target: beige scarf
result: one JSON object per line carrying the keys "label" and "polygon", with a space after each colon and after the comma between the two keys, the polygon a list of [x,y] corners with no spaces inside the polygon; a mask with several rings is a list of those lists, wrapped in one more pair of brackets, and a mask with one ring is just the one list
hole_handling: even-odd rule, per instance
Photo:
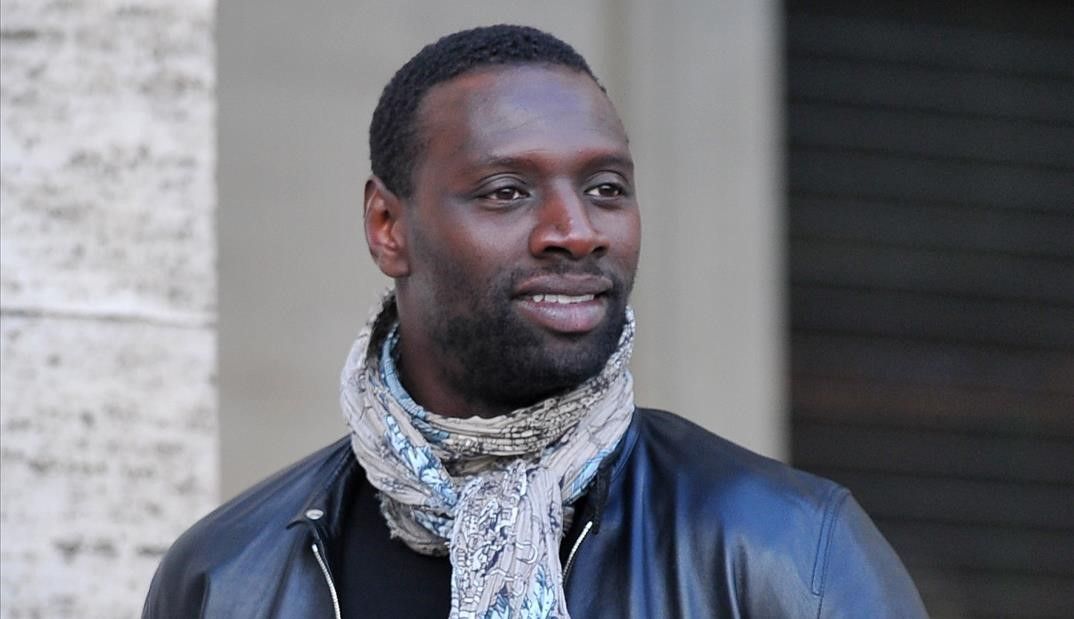
{"label": "beige scarf", "polygon": [[410,399],[397,380],[392,353],[396,339],[394,298],[390,293],[355,342],[342,372],[341,399],[343,412],[352,432],[352,447],[371,484],[379,490],[382,511],[392,535],[419,553],[450,556],[452,567],[452,618],[568,617],[558,551],[572,503],[583,494],[603,460],[613,451],[627,429],[634,410],[632,378],[627,368],[634,336],[633,312],[629,309],[619,344],[601,372],[570,392],[496,418],[445,418],[422,408]]}

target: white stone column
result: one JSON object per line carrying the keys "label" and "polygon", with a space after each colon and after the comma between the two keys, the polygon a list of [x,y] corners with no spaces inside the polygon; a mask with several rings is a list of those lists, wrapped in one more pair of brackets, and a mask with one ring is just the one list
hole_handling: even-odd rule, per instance
{"label": "white stone column", "polygon": [[0,614],[4,617],[136,617],[158,560],[175,536],[216,503],[218,488],[216,393],[215,165],[213,7],[212,0],[45,1],[5,0],[0,11],[0,288]]}

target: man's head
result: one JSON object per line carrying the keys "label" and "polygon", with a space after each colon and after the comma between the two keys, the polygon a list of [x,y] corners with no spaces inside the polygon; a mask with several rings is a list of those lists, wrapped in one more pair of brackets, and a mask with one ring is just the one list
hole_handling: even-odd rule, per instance
{"label": "man's head", "polygon": [[370,156],[372,172],[392,191],[400,197],[409,197],[413,188],[412,173],[415,162],[420,157],[423,144],[430,136],[422,134],[418,109],[426,93],[436,85],[473,70],[495,66],[538,64],[565,67],[587,75],[597,82],[584,58],[563,41],[536,29],[522,26],[499,25],[456,32],[426,46],[398,70],[383,90],[372,118],[369,135]]}
{"label": "man's head", "polygon": [[[562,42],[530,28],[499,26],[454,34],[422,50],[386,87],[371,128],[374,175],[366,185],[366,232],[372,255],[383,272],[396,280],[402,371],[406,386],[420,403],[442,414],[498,414],[571,388],[599,371],[617,344],[637,262],[640,230],[631,159],[625,132],[614,108],[580,56]],[[396,127],[400,145],[376,144],[390,140],[390,127]],[[406,162],[387,163],[402,155]]]}

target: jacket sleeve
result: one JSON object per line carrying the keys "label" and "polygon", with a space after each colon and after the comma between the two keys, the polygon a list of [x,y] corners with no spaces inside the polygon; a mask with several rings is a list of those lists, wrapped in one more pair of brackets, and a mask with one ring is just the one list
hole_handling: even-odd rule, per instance
{"label": "jacket sleeve", "polygon": [[910,619],[927,618],[927,614],[917,590],[905,568],[894,551],[849,492],[843,491],[832,498],[833,504],[829,506],[830,519],[826,523],[818,548],[814,573],[814,593],[820,595],[819,618],[856,618],[861,617]]}
{"label": "jacket sleeve", "polygon": [[165,555],[153,577],[143,608],[142,619],[198,618],[203,616],[202,608],[207,590],[207,580],[203,574],[194,573],[187,555],[185,540],[182,536]]}

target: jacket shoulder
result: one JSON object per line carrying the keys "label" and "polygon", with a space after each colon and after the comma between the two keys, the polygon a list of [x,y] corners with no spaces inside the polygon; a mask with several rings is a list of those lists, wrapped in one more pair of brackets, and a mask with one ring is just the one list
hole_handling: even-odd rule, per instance
{"label": "jacket shoulder", "polygon": [[165,554],[153,578],[142,616],[200,616],[199,608],[208,595],[208,586],[214,575],[232,566],[246,564],[241,559],[244,554],[255,552],[264,559],[268,558],[264,553],[272,548],[284,553],[289,551],[287,536],[305,534],[301,530],[288,529],[288,524],[299,514],[311,496],[333,484],[351,459],[348,439],[344,438],[312,454],[276,473],[229,500],[199,520],[178,538]]}
{"label": "jacket shoulder", "polygon": [[669,412],[655,409],[637,409],[638,447],[643,450],[643,455],[657,471],[676,476],[687,476],[694,482],[689,487],[705,494],[711,499],[714,495],[732,495],[736,502],[751,498],[793,503],[801,507],[823,510],[834,495],[847,490],[829,480],[801,471],[774,459],[761,455],[721,437],[682,417]]}
{"label": "jacket shoulder", "polygon": [[739,592],[740,601],[757,616],[888,617],[926,617],[918,593],[897,556],[847,489],[826,479],[801,471],[732,443],[676,415],[664,411],[639,409],[635,473],[644,469],[650,485],[671,490],[660,502],[679,514],[690,514],[701,537],[709,536],[707,547],[717,552],[708,558],[697,557],[702,565],[714,561],[749,584]]}

